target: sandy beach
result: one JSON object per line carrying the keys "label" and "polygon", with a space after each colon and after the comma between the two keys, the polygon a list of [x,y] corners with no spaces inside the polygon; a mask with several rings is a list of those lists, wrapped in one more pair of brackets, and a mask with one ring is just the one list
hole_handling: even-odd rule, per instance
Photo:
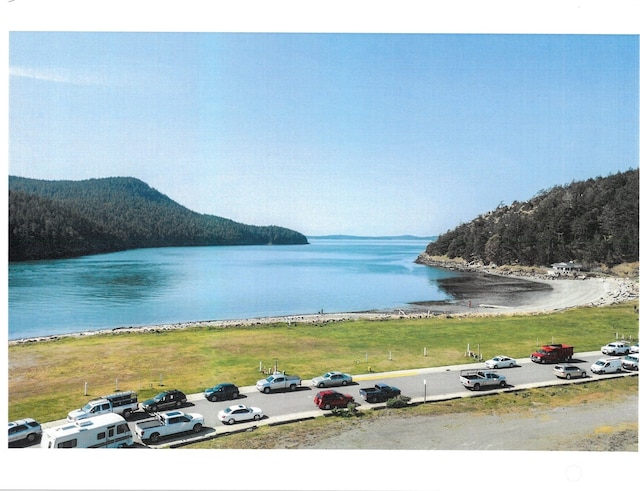
{"label": "sandy beach", "polygon": [[87,336],[106,333],[139,331],[152,332],[202,326],[233,327],[259,325],[272,323],[307,324],[322,324],[346,320],[361,319],[375,320],[409,318],[423,318],[441,315],[454,316],[501,315],[529,313],[548,313],[581,306],[596,306],[609,305],[638,299],[638,280],[609,277],[597,277],[580,279],[568,278],[546,278],[541,275],[498,274],[493,272],[473,270],[462,271],[458,268],[459,275],[439,281],[440,286],[451,296],[453,300],[434,302],[415,302],[401,309],[359,312],[322,313],[230,320],[209,320],[138,327],[121,327],[76,333],[10,340],[9,345],[67,337]]}

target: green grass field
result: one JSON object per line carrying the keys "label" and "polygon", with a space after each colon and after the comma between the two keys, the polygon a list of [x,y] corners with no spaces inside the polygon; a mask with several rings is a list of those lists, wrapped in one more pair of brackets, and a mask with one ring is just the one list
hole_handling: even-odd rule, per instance
{"label": "green grass field", "polygon": [[638,316],[635,302],[606,307],[574,309],[552,314],[536,315],[411,319],[376,321],[367,320],[334,322],[320,325],[298,324],[266,324],[257,326],[228,328],[204,327],[158,332],[118,332],[89,336],[67,337],[49,341],[12,345],[8,347],[9,421],[28,416],[46,422],[65,417],[69,410],[82,406],[89,399],[118,390],[136,390],[141,398],[150,397],[164,388],[177,388],[187,393],[198,392],[219,382],[230,381],[240,386],[253,384],[262,376],[258,367],[273,367],[277,359],[278,368],[308,379],[332,369],[358,374],[371,370],[377,372],[414,368],[467,363],[470,359],[463,356],[468,344],[473,352],[480,351],[486,359],[500,353],[515,357],[526,357],[539,345],[554,342],[573,344],[577,352],[595,350],[619,336],[638,339]]}

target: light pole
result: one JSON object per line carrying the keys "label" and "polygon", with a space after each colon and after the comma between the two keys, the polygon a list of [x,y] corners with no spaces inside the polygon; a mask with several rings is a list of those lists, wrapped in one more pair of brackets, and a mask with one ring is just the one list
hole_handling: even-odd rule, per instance
{"label": "light pole", "polygon": [[427,389],[427,383],[426,379],[423,380],[424,388],[424,402],[426,405]]}

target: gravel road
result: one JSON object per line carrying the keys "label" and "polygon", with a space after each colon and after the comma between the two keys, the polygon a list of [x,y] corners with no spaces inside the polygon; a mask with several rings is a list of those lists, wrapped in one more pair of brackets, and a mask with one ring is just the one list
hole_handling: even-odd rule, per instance
{"label": "gravel road", "polygon": [[359,421],[353,428],[338,435],[318,440],[304,448],[314,449],[457,450],[520,450],[609,451],[638,451],[638,398],[633,396],[615,401],[590,402],[582,406],[568,407],[495,416],[491,415],[457,414],[437,416],[398,417],[392,414],[372,421]]}

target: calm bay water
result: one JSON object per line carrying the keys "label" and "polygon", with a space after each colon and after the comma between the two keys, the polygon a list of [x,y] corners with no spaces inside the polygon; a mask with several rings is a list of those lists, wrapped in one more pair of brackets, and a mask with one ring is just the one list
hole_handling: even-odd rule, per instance
{"label": "calm bay water", "polygon": [[424,240],[342,239],[310,239],[310,245],[290,246],[200,247],[143,249],[64,260],[9,264],[9,339],[14,339],[122,327],[151,325],[206,320],[220,320],[316,313],[347,312],[405,307],[408,302],[447,299],[446,293],[438,288],[436,280],[454,274],[414,263],[427,244]]}

